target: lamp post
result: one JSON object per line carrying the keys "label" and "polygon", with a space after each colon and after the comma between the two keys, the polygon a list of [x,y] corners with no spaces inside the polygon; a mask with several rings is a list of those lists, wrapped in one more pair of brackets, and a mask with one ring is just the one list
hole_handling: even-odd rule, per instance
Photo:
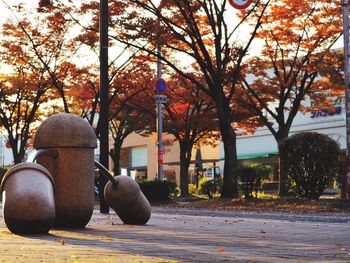
{"label": "lamp post", "polygon": [[[109,113],[108,86],[109,86],[108,71],[108,0],[100,0],[100,114],[99,119],[100,125],[100,163],[108,169],[109,165],[109,125],[108,127]],[[100,213],[109,213],[109,207],[105,200],[104,195],[104,188],[107,182],[107,178],[100,173],[99,180]]]}
{"label": "lamp post", "polygon": [[[344,57],[345,61],[344,66],[345,90],[345,97],[346,131],[346,157],[345,166],[346,176],[344,181],[346,186],[342,189],[349,192],[350,187],[349,183],[350,171],[350,157],[349,153],[350,147],[350,70],[349,37],[349,0],[343,0],[342,12],[343,18],[343,27],[344,49]],[[348,195],[343,194],[343,198],[349,199]]]}

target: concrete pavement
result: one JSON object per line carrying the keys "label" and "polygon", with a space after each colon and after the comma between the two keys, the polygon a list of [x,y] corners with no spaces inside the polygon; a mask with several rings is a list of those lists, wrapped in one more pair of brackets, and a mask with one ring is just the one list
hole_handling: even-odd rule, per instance
{"label": "concrete pavement", "polygon": [[[315,215],[309,220],[302,216],[285,213],[257,213],[217,212],[206,210],[176,209],[153,207],[152,217],[146,226],[138,226],[124,225],[113,211],[108,215],[102,215],[96,210],[87,228],[79,230],[55,229],[51,230],[48,235],[30,235],[20,236],[12,234],[7,230],[2,218],[0,218],[0,262],[322,262],[350,262],[350,218],[348,214],[339,214],[339,221],[335,215]],[[327,216],[332,219],[322,220]]]}

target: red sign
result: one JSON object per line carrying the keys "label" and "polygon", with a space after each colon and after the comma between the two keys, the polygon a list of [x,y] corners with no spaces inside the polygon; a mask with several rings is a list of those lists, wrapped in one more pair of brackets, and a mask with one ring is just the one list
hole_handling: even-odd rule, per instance
{"label": "red sign", "polygon": [[158,149],[158,164],[163,164],[164,156],[164,150],[160,149],[159,151]]}
{"label": "red sign", "polygon": [[229,2],[234,8],[239,9],[244,9],[248,7],[251,3],[251,0],[228,0]]}

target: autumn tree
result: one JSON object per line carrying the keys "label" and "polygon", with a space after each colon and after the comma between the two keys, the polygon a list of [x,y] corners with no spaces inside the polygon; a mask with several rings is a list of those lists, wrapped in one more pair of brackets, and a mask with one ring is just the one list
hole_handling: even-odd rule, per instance
{"label": "autumn tree", "polygon": [[189,191],[188,187],[189,181],[189,168],[192,157],[192,151],[194,146],[198,144],[214,144],[219,138],[219,134],[217,122],[215,121],[216,117],[214,104],[207,94],[204,93],[195,86],[191,81],[179,75],[172,75],[168,83],[169,89],[167,93],[168,101],[165,105],[165,113],[164,117],[165,121],[164,127],[164,131],[174,136],[178,142],[180,147],[180,188],[181,196],[189,196]]}
{"label": "autumn tree", "polygon": [[60,2],[60,8],[50,5],[45,5],[37,9],[31,7],[25,4],[20,4],[12,6],[6,5],[12,15],[2,26],[2,34],[4,37],[1,44],[4,51],[3,55],[8,54],[7,62],[12,60],[12,64],[20,64],[24,65],[33,72],[44,72],[43,78],[61,100],[65,112],[69,112],[69,100],[66,95],[66,89],[67,78],[70,73],[71,67],[74,63],[73,60],[81,46],[72,41],[72,37],[75,33],[74,23],[67,15],[69,10],[63,11],[61,10],[70,9]]}
{"label": "autumn tree", "polygon": [[[228,16],[233,16],[234,10],[226,1],[202,0],[191,1],[185,0],[173,0],[161,1],[161,5],[157,6],[150,0],[130,0],[124,10],[111,18],[113,28],[120,33],[115,36],[111,31],[111,38],[118,41],[143,50],[154,56],[159,56],[167,67],[191,82],[214,101],[222,139],[224,146],[225,159],[222,198],[238,197],[238,188],[237,177],[234,173],[237,164],[236,135],[232,124],[235,113],[231,103],[236,87],[240,82],[242,61],[247,54],[250,46],[260,25],[262,15],[269,1],[257,1],[250,7],[247,15],[256,14],[253,19],[257,22],[248,38],[247,42],[235,41],[234,36],[239,27],[246,19],[237,22],[236,27],[229,26],[227,22]],[[178,57],[182,57],[181,61],[195,63],[200,72],[199,76],[205,79],[204,83],[192,74],[186,63],[179,63]],[[110,6],[118,5],[119,9],[123,7],[118,1],[111,1]],[[163,53],[159,54],[156,49],[157,43],[161,46]]]}
{"label": "autumn tree", "polygon": [[[242,85],[248,92],[246,98],[250,101],[249,106],[258,116],[274,137],[278,144],[282,140],[288,136],[295,117],[299,111],[305,111],[309,110],[302,102],[307,98],[327,103],[332,96],[340,95],[339,85],[336,89],[331,80],[330,68],[325,69],[325,61],[334,61],[328,64],[338,65],[335,55],[330,50],[341,34],[341,1],[308,1],[282,0],[284,1],[273,2],[266,10],[259,30],[258,37],[265,42],[260,56],[252,58],[248,62],[247,77],[242,80]],[[286,183],[286,174],[284,164],[280,161],[280,178],[279,193],[282,197],[287,194]],[[248,17],[251,25],[255,25],[255,19]]]}
{"label": "autumn tree", "polygon": [[43,74],[39,74],[35,75],[27,72],[23,67],[19,67],[16,73],[9,75],[1,75],[0,82],[0,128],[6,132],[7,141],[11,148],[15,164],[24,161],[26,151],[30,144],[30,140],[36,127],[37,121],[41,120],[42,113],[39,109],[40,105],[46,102],[50,98],[47,94],[48,85],[43,78]]}
{"label": "autumn tree", "polygon": [[134,132],[140,131],[154,125],[152,125],[155,121],[154,101],[153,81],[152,80],[153,75],[150,68],[136,57],[132,61],[128,66],[113,79],[110,86],[112,94],[110,98],[110,116],[109,127],[111,136],[113,139],[113,148],[109,151],[114,164],[114,174],[120,174],[120,154],[123,142],[128,135]]}

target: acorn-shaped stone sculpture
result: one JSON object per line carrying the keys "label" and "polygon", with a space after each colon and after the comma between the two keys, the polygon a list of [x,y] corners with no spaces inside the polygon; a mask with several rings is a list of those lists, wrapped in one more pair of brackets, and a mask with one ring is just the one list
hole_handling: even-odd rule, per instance
{"label": "acorn-shaped stone sculpture", "polygon": [[36,161],[50,171],[55,181],[56,186],[55,193],[55,201],[56,209],[55,226],[59,227],[82,228],[88,223],[92,215],[94,206],[94,149],[97,145],[97,142],[94,130],[88,122],[82,118],[73,114],[61,113],[50,117],[43,122],[39,127],[34,138],[34,146],[38,151],[49,150],[57,152],[57,157],[53,158],[50,156],[39,156]]}
{"label": "acorn-shaped stone sculpture", "polygon": [[54,223],[55,215],[54,184],[53,178],[47,169],[40,165],[35,163],[21,163],[12,167],[5,175],[2,181],[1,186],[3,205],[3,217],[6,225],[11,232],[19,234],[47,233]]}
{"label": "acorn-shaped stone sculpture", "polygon": [[131,178],[127,176],[114,176],[115,182],[110,181],[105,185],[104,193],[105,199],[107,203],[117,214],[125,224],[129,224],[140,225],[146,224],[150,218],[151,214],[151,209],[150,204],[140,189],[140,188],[136,181]]}

